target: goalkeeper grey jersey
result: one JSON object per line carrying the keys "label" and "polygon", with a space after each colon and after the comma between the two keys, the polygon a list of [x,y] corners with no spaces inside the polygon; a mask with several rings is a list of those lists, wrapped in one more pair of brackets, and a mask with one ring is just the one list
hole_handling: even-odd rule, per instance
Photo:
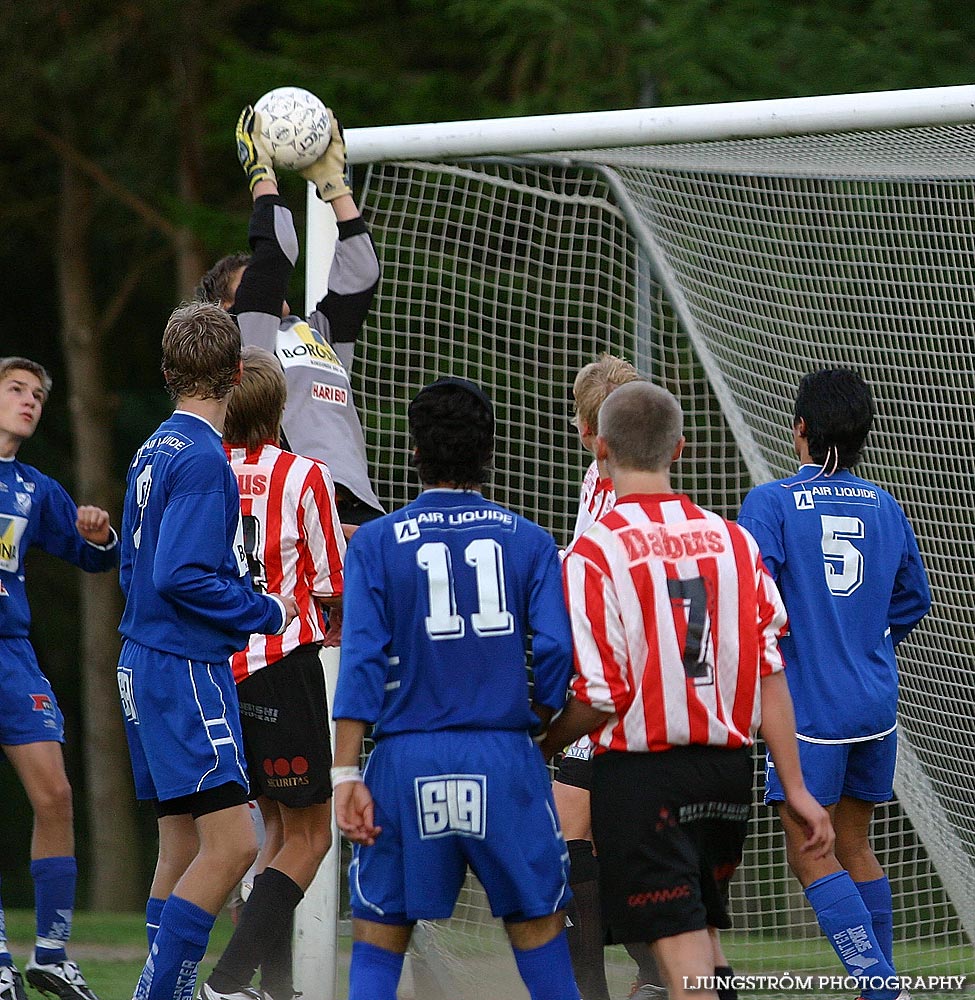
{"label": "goalkeeper grey jersey", "polygon": [[372,508],[383,510],[370,482],[363,431],[353,399],[349,375],[356,341],[378,287],[379,265],[371,236],[362,218],[338,223],[339,237],[329,275],[327,293],[307,320],[297,316],[279,317],[298,252],[298,242],[291,214],[279,196],[263,196],[255,201],[249,232],[252,257],[239,285],[234,308],[244,345],[258,345],[276,354],[285,372],[288,393],[283,425],[290,451],[326,462],[334,480]]}

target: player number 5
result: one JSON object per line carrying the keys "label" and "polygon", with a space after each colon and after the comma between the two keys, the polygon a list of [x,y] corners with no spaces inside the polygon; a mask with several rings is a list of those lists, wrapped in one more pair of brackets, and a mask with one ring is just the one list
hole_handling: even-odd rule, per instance
{"label": "player number 5", "polygon": [[853,543],[852,539],[862,539],[864,535],[864,524],[859,518],[847,516],[821,515],[823,560],[827,586],[831,593],[837,596],[849,596],[859,588],[863,581],[863,556]]}

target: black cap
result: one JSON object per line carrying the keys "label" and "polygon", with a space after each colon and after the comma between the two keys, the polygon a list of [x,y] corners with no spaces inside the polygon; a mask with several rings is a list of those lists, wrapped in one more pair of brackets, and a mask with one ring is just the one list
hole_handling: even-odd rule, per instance
{"label": "black cap", "polygon": [[493,425],[494,415],[492,401],[479,386],[469,380],[452,376],[447,376],[439,379],[421,389],[410,404],[408,413],[412,412],[413,407],[418,399],[426,393],[448,388],[456,388],[468,393],[480,402],[491,419]]}

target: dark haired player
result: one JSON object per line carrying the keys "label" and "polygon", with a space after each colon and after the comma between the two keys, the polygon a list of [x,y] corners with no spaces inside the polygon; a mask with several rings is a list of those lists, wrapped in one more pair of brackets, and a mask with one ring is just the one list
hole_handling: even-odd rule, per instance
{"label": "dark haired player", "polygon": [[[836,831],[835,853],[821,859],[797,851],[801,833],[782,803],[783,794],[773,758],[768,759],[766,801],[778,804],[790,863],[825,933],[850,975],[893,976],[891,888],[867,838],[875,804],[892,799],[896,749],[897,670],[894,649],[930,609],[929,587],[912,528],[892,495],[853,474],[875,415],[870,388],[857,373],[844,369],[824,369],[804,375],[799,385],[793,419],[793,441],[801,466],[793,477],[755,487],[746,497],[737,520],[757,539],[766,566],[780,587],[791,628],[781,641],[795,711],[802,769],[809,791],[830,811]],[[898,991],[864,991],[864,998],[886,1000]]]}
{"label": "dark haired player", "polygon": [[[478,491],[493,453],[493,406],[479,387],[462,379],[446,378],[421,389],[408,409],[415,464],[425,491],[399,512],[363,525],[352,538],[346,562],[346,622],[334,712],[338,729],[332,783],[338,827],[355,843],[350,879],[354,937],[349,1000],[393,1000],[415,921],[449,917],[469,866],[484,886],[494,915],[503,918],[520,974],[534,1000],[579,1000],[565,938],[563,909],[569,898],[566,846],[559,829],[546,767],[530,735],[563,704],[571,667],[571,644],[554,540],[535,524],[485,499]],[[371,724],[376,742],[364,777],[358,767],[363,737]],[[534,685],[530,702],[526,653],[527,633],[532,635]]]}
{"label": "dark haired player", "polygon": [[318,196],[334,210],[339,236],[328,277],[328,291],[307,320],[291,314],[286,298],[288,283],[300,248],[291,213],[279,192],[269,152],[260,139],[259,116],[249,107],[242,112],[236,131],[238,153],[251,189],[253,204],[249,233],[251,254],[236,254],[223,258],[203,277],[196,293],[197,300],[216,302],[236,315],[243,344],[265,348],[276,355],[286,375],[288,398],[282,425],[288,448],[295,453],[326,462],[335,483],[337,508],[347,536],[363,521],[380,516],[384,510],[371,485],[362,428],[353,399],[349,377],[357,339],[374,298],[379,278],[379,264],[369,230],[357,207],[345,177],[346,151],[341,129],[330,109],[331,140],[323,156],[300,174],[315,184]]}

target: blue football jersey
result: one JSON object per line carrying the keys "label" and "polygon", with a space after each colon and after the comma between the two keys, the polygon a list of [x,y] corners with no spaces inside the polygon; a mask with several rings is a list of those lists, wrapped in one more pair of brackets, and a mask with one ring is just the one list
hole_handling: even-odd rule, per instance
{"label": "blue football jersey", "polygon": [[572,668],[571,638],[555,541],[537,525],[471,491],[429,489],[404,509],[360,526],[350,541],[345,567],[345,615],[340,667],[333,716],[376,723],[375,735],[457,728],[527,730],[538,722],[530,710],[526,644],[531,634],[533,700],[556,709],[563,705]]}
{"label": "blue football jersey", "polygon": [[54,479],[15,459],[0,460],[0,636],[27,638],[30,626],[30,613],[25,584],[24,557],[29,548],[38,547],[89,572],[110,570],[118,563],[118,548],[114,539],[107,546],[97,546],[84,540],[76,529],[77,507],[63,487]]}
{"label": "blue football jersey", "polygon": [[930,592],[914,533],[899,505],[889,493],[844,469],[826,478],[817,466],[803,465],[793,477],[757,486],[745,498],[737,521],[756,538],[766,566],[780,589],[789,618],[789,631],[780,642],[796,714],[798,735],[804,739],[845,742],[883,735],[895,727],[898,684],[894,648],[930,609]]}
{"label": "blue football jersey", "polygon": [[208,662],[223,662],[246,645],[253,632],[275,632],[284,621],[280,602],[252,590],[245,552],[237,484],[217,432],[205,419],[177,410],[138,450],[128,470],[122,525],[120,582],[127,601],[119,630],[124,636],[150,648]]}

